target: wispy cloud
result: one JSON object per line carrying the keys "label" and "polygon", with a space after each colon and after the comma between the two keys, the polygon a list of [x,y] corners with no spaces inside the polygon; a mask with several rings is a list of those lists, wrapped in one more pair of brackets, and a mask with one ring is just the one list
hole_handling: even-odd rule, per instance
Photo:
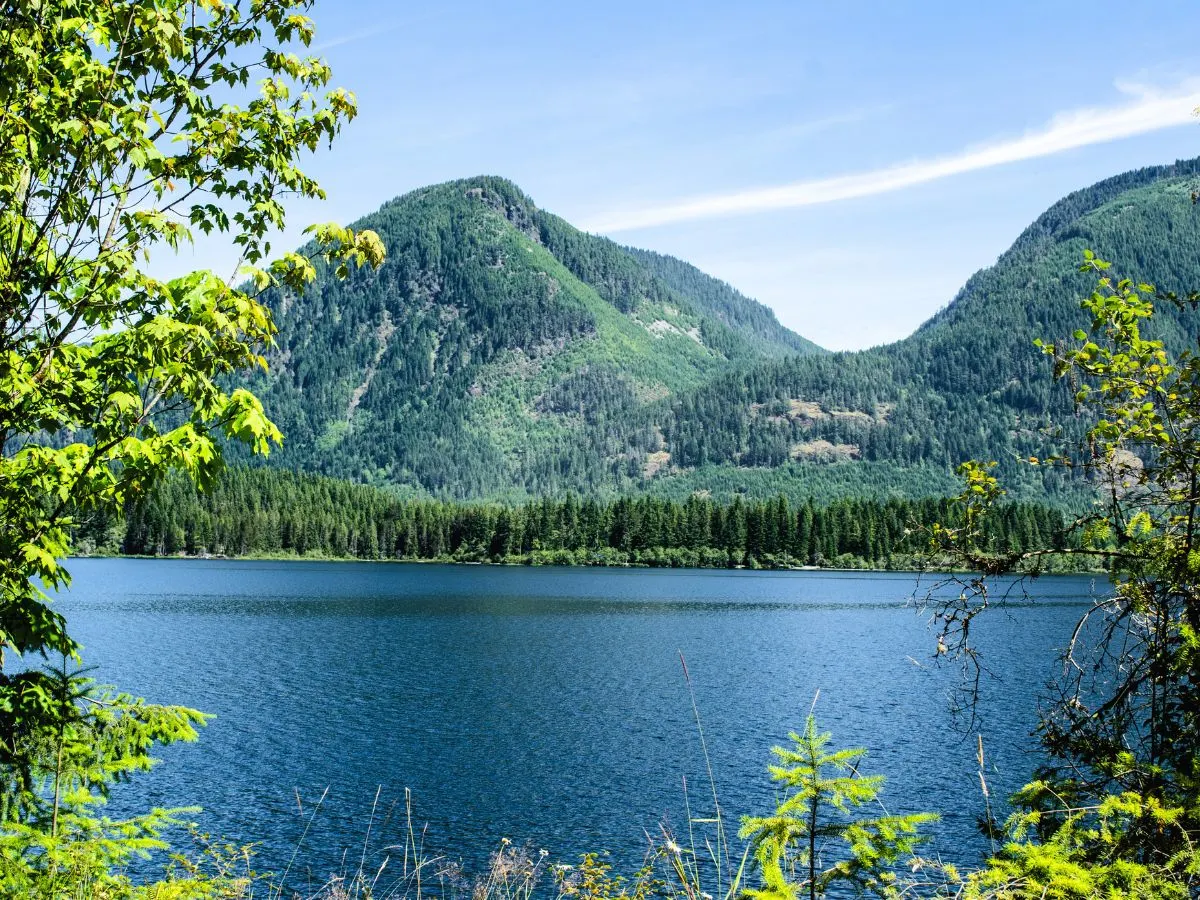
{"label": "wispy cloud", "polygon": [[401,28],[406,23],[400,22],[389,22],[380,24],[354,32],[331,38],[314,45],[309,49],[313,52],[323,52],[330,49],[369,39]]}
{"label": "wispy cloud", "polygon": [[1135,101],[1118,106],[1081,109],[1059,114],[1048,125],[1017,138],[998,141],[950,155],[906,163],[871,171],[687,199],[653,207],[612,211],[584,224],[588,231],[603,233],[627,231],[687,221],[817,205],[890,192],[968,172],[1050,155],[1089,145],[1109,142],[1195,121],[1193,112],[1200,104],[1200,84],[1190,82],[1166,93],[1138,89]]}
{"label": "wispy cloud", "polygon": [[791,142],[797,139],[807,138],[845,125],[858,124],[873,116],[886,111],[893,105],[879,105],[849,110],[820,118],[801,121],[770,129],[755,139],[779,142]]}

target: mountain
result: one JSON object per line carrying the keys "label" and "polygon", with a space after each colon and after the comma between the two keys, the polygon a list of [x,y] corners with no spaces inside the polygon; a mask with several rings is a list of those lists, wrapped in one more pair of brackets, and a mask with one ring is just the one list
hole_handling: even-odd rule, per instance
{"label": "mountain", "polygon": [[622,247],[625,251],[673,289],[689,298],[695,306],[730,327],[753,335],[760,341],[765,353],[780,347],[792,353],[807,354],[821,352],[821,348],[781,325],[769,308],[747,297],[728,284],[712,277],[690,264],[671,256],[631,247]]}
{"label": "mountain", "polygon": [[[1074,416],[1070,386],[1052,382],[1050,361],[1034,346],[1034,339],[1058,340],[1089,324],[1078,303],[1095,287],[1096,276],[1078,272],[1085,247],[1114,263],[1114,272],[1181,293],[1200,285],[1200,211],[1192,200],[1200,175],[1200,159],[1125,173],[1069,195],[1041,215],[994,264],[972,276],[951,303],[905,340],[863,352],[788,359],[725,375],[672,399],[655,417],[671,460],[663,466],[655,489],[679,494],[717,484],[726,493],[808,482],[816,493],[938,492],[947,488],[947,472],[964,459],[995,459],[1020,494],[1036,498],[1071,490],[1071,485],[1055,473],[1017,464],[1020,458],[1047,456],[1081,434],[1083,421]],[[1196,345],[1200,316],[1163,303],[1153,329],[1175,349]]]}
{"label": "mountain", "polygon": [[[684,262],[582,233],[537,207],[509,181],[481,177],[424,189],[390,202],[357,225],[379,231],[390,257],[379,273],[356,273],[345,283],[323,278],[303,299],[277,294],[268,298],[281,332],[269,373],[253,383],[288,438],[276,464],[444,497],[506,499],[560,493],[649,491],[680,497],[699,491],[719,496],[784,493],[797,497],[931,495],[953,490],[952,467],[967,458],[997,458],[1020,496],[1069,496],[1074,488],[1058,474],[1017,465],[1018,458],[1047,455],[1080,430],[1066,385],[1056,384],[1034,338],[1060,338],[1087,324],[1077,304],[1095,280],[1077,271],[1084,247],[1093,249],[1123,273],[1173,291],[1200,285],[1200,213],[1192,203],[1200,159],[1123,174],[1069,195],[1039,217],[993,265],[972,276],[950,304],[902,342],[855,353],[828,353],[782,327],[768,309]],[[1172,307],[1155,326],[1174,347],[1194,343],[1200,317]]]}
{"label": "mountain", "polygon": [[[376,230],[388,248],[387,261],[378,272],[359,271],[343,282],[323,276],[301,299],[278,291],[266,297],[280,331],[268,373],[251,381],[287,437],[283,450],[271,458],[276,464],[426,493],[466,497],[553,493],[566,488],[597,490],[653,474],[653,449],[661,441],[645,411],[726,371],[796,354],[819,354],[824,351],[778,324],[772,311],[681,262],[631,252],[606,239],[586,234],[538,208],[511,181],[483,176],[420,190],[393,200],[354,226]],[[630,449],[609,459],[598,456],[613,439],[631,442]],[[628,435],[624,425],[634,417],[645,424],[641,432]]]}

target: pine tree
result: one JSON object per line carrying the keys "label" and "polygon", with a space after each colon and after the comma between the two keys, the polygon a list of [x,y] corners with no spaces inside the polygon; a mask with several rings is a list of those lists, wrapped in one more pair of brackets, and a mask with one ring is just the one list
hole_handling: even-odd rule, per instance
{"label": "pine tree", "polygon": [[[884,782],[883,776],[859,776],[857,767],[866,750],[855,748],[829,751],[830,733],[818,733],[814,715],[809,714],[803,734],[789,733],[794,748],[773,747],[780,764],[768,767],[773,779],[785,785],[788,792],[772,816],[743,818],[740,836],[751,840],[751,849],[762,873],[763,887],[746,892],[754,900],[796,900],[804,890],[811,900],[824,896],[834,883],[846,883],[861,891],[894,896],[892,867],[905,856],[909,856],[923,839],[917,832],[920,826],[937,818],[930,814],[854,818],[853,810],[875,801]],[[840,856],[835,857],[833,848],[840,845]]]}

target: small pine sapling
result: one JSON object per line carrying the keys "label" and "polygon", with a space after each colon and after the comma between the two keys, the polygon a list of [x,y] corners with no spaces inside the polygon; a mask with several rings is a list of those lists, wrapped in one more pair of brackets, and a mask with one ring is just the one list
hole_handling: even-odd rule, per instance
{"label": "small pine sapling", "polygon": [[772,748],[780,763],[768,767],[773,779],[786,787],[786,794],[771,816],[743,818],[740,836],[751,840],[751,848],[762,875],[762,887],[746,891],[753,900],[796,900],[806,892],[810,900],[824,896],[834,883],[844,883],[863,892],[885,897],[898,896],[893,868],[903,857],[910,856],[925,838],[918,833],[920,826],[938,818],[932,814],[856,817],[857,809],[876,801],[884,780],[882,776],[861,776],[857,767],[866,750],[859,748],[829,750],[831,734],[818,732],[814,715],[809,714],[803,734],[789,733],[793,746]]}

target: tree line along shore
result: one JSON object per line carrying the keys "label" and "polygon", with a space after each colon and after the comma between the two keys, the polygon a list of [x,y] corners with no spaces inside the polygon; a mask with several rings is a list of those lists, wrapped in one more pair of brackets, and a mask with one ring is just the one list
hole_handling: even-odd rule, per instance
{"label": "tree line along shore", "polygon": [[[907,569],[929,565],[930,529],[934,523],[952,524],[959,513],[948,498],[793,501],[782,495],[767,499],[734,498],[726,503],[696,494],[683,501],[652,496],[599,499],[568,496],[516,504],[470,503],[400,497],[390,491],[329,478],[263,468],[231,468],[208,491],[200,491],[183,478],[169,478],[117,520],[93,518],[74,531],[74,551],[81,555],[280,557],[572,565],[636,565],[666,567],[835,568]],[[1018,553],[1064,542],[1066,519],[1062,510],[1048,505],[1009,502],[987,525],[987,545],[997,553]],[[1060,571],[1073,569],[1077,563],[1067,555],[1048,566]]]}

